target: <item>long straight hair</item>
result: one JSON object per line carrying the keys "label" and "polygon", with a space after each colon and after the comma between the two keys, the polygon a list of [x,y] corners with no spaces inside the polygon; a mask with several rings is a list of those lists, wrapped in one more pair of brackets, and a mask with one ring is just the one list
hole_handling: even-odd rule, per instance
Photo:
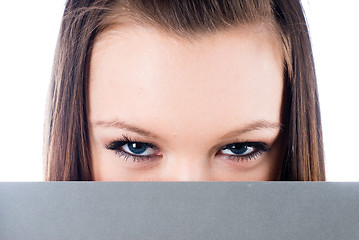
{"label": "long straight hair", "polygon": [[246,24],[266,24],[281,37],[284,57],[284,92],[283,103],[284,107],[282,117],[284,140],[283,164],[280,180],[319,181],[325,181],[325,174],[320,114],[315,71],[309,35],[300,0],[166,0],[69,0],[66,4],[57,45],[48,100],[48,113],[45,127],[44,146],[44,163],[45,181],[87,181],[92,180],[91,159],[89,148],[88,117],[87,113],[89,68],[93,46],[97,36],[113,26],[130,23],[156,27],[168,33],[188,38]]}

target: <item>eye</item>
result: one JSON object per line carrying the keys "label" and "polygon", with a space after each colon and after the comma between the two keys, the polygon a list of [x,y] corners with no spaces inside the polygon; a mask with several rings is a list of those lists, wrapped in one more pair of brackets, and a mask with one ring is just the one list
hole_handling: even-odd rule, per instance
{"label": "eye", "polygon": [[270,150],[265,143],[259,142],[245,142],[241,143],[235,143],[229,144],[222,148],[219,152],[219,153],[228,157],[231,159],[242,160],[252,160],[256,158],[262,154],[264,152]]}
{"label": "eye", "polygon": [[230,144],[232,145],[227,145],[226,148],[221,150],[222,152],[222,154],[233,155],[231,154],[240,155],[247,155],[253,153],[255,150],[255,148],[247,145],[239,144]]}
{"label": "eye", "polygon": [[148,145],[148,144],[140,142],[128,142],[122,146],[123,151],[124,151],[130,154],[135,155],[143,156],[147,156],[155,154],[155,150]]}
{"label": "eye", "polygon": [[137,141],[130,140],[129,138],[124,136],[124,139],[118,140],[105,145],[106,148],[113,151],[117,154],[122,157],[126,160],[131,157],[134,161],[140,161],[151,160],[156,157],[160,157],[160,153],[157,147],[156,147],[150,143],[141,142]]}

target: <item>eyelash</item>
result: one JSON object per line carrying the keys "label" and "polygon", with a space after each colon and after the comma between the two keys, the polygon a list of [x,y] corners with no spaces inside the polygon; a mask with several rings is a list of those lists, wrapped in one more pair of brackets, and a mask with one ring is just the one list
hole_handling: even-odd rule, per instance
{"label": "eyelash", "polygon": [[243,156],[237,155],[229,155],[223,154],[221,155],[226,155],[227,158],[233,161],[245,161],[249,162],[254,160],[264,153],[265,152],[270,151],[270,149],[265,143],[261,142],[250,142],[247,141],[243,142],[237,142],[229,144],[222,148],[220,149],[222,150],[226,149],[230,146],[237,145],[244,147],[243,146],[251,147],[255,149],[253,152],[246,155],[241,155]]}
{"label": "eyelash", "polygon": [[[139,141],[132,139],[125,135],[122,135],[122,139],[117,140],[105,145],[106,149],[114,151],[117,154],[124,158],[126,162],[130,157],[135,162],[139,162],[152,160],[161,156],[153,156],[149,155],[147,156],[135,155],[128,153],[120,148],[126,144],[133,143],[139,143],[143,144],[147,147],[154,148],[152,149],[159,150],[156,146],[152,144]],[[261,142],[251,142],[245,141],[247,142],[237,142],[225,145],[225,146],[219,149],[219,151],[226,149],[230,146],[236,145],[243,146],[252,147],[255,149],[252,153],[245,155],[240,156],[238,155],[234,155],[222,154],[220,155],[225,155],[227,159],[234,161],[245,161],[249,162],[254,160],[265,152],[270,151],[270,149],[265,143]]]}

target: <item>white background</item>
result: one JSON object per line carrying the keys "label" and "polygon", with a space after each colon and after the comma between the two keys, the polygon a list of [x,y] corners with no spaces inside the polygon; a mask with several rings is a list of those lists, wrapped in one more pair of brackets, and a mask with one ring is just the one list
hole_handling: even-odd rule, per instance
{"label": "white background", "polygon": [[[43,125],[45,114],[45,105],[55,47],[65,0],[2,1],[1,5],[0,24],[0,150],[0,181],[43,181],[42,162]],[[359,2],[355,0],[303,0],[309,24],[317,73],[322,116],[326,162],[327,181],[359,181],[359,145],[359,72],[359,16],[357,12],[359,8]]]}

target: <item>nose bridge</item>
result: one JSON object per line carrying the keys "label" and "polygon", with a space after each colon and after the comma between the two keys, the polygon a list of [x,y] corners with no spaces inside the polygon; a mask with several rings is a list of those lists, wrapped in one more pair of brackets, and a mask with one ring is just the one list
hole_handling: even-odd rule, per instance
{"label": "nose bridge", "polygon": [[209,171],[207,163],[207,160],[202,157],[197,157],[183,156],[181,157],[171,157],[167,159],[166,164],[163,175],[164,177],[164,181],[209,181]]}

